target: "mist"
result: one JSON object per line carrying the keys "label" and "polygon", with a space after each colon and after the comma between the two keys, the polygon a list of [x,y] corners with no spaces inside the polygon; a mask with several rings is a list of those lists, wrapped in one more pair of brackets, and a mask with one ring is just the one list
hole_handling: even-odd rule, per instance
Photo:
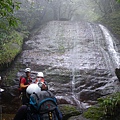
{"label": "mist", "polygon": [[[17,13],[16,11],[17,18],[19,15],[20,20],[24,23],[23,24],[27,25],[28,23],[32,25],[33,23],[34,25],[34,27],[40,25],[41,25],[49,21],[57,20],[60,21],[88,21],[92,22],[93,21],[97,21],[99,18],[104,17],[109,13],[112,12],[114,12],[118,5],[115,0],[29,0],[27,1],[23,0],[19,0],[19,2],[21,2],[20,10]],[[30,27],[29,29],[31,29]]]}

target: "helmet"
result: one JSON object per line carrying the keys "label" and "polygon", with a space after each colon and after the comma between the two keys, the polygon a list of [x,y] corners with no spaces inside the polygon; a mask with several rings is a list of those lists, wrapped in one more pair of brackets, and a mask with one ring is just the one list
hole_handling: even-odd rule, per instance
{"label": "helmet", "polygon": [[31,84],[27,87],[26,92],[27,97],[29,97],[29,95],[33,94],[31,93],[36,93],[36,94],[40,92],[41,90],[42,89],[38,86],[39,85],[34,83],[32,84]]}
{"label": "helmet", "polygon": [[44,77],[44,76],[43,72],[38,72],[37,77]]}
{"label": "helmet", "polygon": [[26,68],[25,71],[26,72],[31,72],[31,69],[30,68]]}

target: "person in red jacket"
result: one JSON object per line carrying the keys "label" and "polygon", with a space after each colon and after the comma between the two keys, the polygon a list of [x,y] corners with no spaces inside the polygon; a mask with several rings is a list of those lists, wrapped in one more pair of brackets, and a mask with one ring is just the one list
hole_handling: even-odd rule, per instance
{"label": "person in red jacket", "polygon": [[22,103],[23,105],[28,103],[29,101],[27,97],[26,96],[26,89],[32,82],[32,80],[30,76],[31,74],[31,69],[30,68],[26,68],[25,71],[26,76],[21,78],[20,85],[21,90],[22,89],[21,95],[22,93],[21,98],[22,96]]}

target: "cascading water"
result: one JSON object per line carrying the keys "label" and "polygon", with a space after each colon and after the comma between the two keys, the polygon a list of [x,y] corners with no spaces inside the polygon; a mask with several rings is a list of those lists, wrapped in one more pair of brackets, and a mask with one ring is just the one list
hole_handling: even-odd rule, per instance
{"label": "cascading water", "polygon": [[108,51],[110,55],[110,56],[112,59],[112,61],[114,65],[114,69],[117,68],[119,68],[120,58],[118,51],[117,53],[117,48],[113,38],[107,28],[100,24],[99,27],[100,25],[101,30],[102,30],[105,37],[105,40],[107,45]]}
{"label": "cascading water", "polygon": [[[114,75],[116,74],[114,72],[115,68],[119,68],[119,64],[120,60],[118,59],[120,59],[119,54],[117,51],[116,42],[115,44],[114,37],[110,34],[109,30],[102,25],[100,23],[99,25],[95,24],[88,23],[88,24],[90,27],[92,34],[94,42],[94,43],[98,48],[98,49],[102,54],[104,58],[104,60],[106,64],[108,70],[111,71],[111,74]],[[101,34],[100,32],[101,30]]]}
{"label": "cascading water", "polygon": [[80,26],[76,23],[75,27],[73,28],[72,29],[74,33],[74,37],[70,36],[72,38],[73,48],[74,48],[76,49],[72,49],[71,54],[70,60],[71,58],[70,62],[71,61],[70,67],[68,67],[72,69],[69,69],[73,72],[71,72],[72,76],[71,74],[72,78],[72,97],[74,101],[75,101],[77,106],[81,109],[81,108],[84,109],[84,107],[80,101],[79,102],[80,98],[79,99],[77,94],[76,96],[75,88],[76,90],[75,86],[77,73],[77,70],[75,66],[77,65],[75,64],[80,64],[76,62],[79,61],[80,58],[79,57],[78,51],[79,52],[77,47],[78,43],[79,39],[78,41],[79,27],[77,26]]}

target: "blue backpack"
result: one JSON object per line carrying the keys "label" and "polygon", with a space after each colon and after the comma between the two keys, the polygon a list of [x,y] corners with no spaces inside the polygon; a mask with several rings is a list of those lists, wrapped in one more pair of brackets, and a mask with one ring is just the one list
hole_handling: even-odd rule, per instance
{"label": "blue backpack", "polygon": [[62,115],[57,105],[57,102],[55,97],[53,96],[52,96],[51,92],[47,91],[41,91],[41,93],[39,95],[35,93],[34,93],[30,96],[30,100],[29,107],[27,109],[27,120],[62,120]]}

